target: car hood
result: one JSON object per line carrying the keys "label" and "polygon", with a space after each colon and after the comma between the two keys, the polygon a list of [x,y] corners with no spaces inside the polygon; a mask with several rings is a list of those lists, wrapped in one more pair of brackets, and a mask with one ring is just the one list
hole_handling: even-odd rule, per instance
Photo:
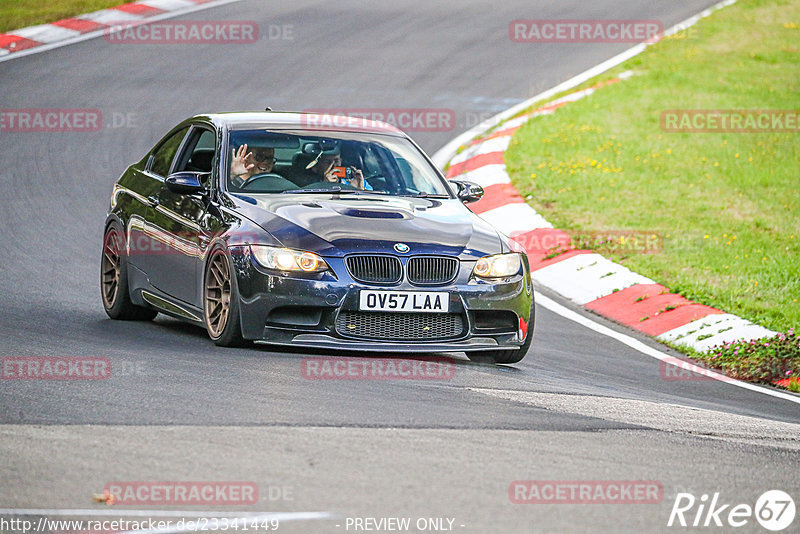
{"label": "car hood", "polygon": [[458,199],[430,199],[371,195],[289,194],[234,196],[239,212],[265,229],[285,247],[313,251],[323,256],[341,256],[354,253],[398,253],[394,247],[398,242],[409,246],[408,254],[441,254],[459,256],[463,259],[471,259],[508,250],[496,229],[470,211]]}

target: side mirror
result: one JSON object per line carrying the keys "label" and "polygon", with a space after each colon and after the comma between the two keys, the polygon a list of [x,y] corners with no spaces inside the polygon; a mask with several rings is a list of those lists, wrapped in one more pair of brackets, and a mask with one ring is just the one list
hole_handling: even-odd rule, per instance
{"label": "side mirror", "polygon": [[478,201],[484,194],[484,189],[479,185],[472,182],[459,180],[450,180],[450,183],[454,184],[457,188],[456,195],[463,203],[470,203]]}
{"label": "side mirror", "polygon": [[211,174],[206,172],[183,171],[170,174],[165,181],[165,185],[169,191],[179,194],[199,194],[207,192],[206,187],[201,184],[200,177]]}

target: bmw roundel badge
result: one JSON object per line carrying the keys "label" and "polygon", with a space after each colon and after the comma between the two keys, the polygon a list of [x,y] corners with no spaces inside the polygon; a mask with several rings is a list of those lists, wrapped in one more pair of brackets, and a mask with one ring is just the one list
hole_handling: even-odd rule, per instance
{"label": "bmw roundel badge", "polygon": [[409,246],[403,243],[395,243],[394,248],[397,252],[402,253],[406,253],[410,250]]}

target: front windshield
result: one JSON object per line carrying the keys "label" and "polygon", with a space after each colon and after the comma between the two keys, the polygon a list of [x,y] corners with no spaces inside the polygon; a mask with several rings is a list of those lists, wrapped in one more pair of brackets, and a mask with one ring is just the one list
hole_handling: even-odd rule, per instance
{"label": "front windshield", "polygon": [[408,139],[376,134],[329,132],[271,131],[262,129],[232,130],[229,138],[227,187],[230,192],[279,194],[286,193],[307,193],[337,191],[353,193],[362,192],[399,196],[433,196],[451,198],[445,183],[417,148]]}

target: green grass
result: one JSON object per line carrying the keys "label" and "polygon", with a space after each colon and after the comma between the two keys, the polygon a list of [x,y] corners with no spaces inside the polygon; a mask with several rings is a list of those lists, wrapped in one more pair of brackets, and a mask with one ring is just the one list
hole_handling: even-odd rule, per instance
{"label": "green grass", "polygon": [[81,14],[127,3],[125,0],[0,0],[0,33],[33,25],[51,22]]}
{"label": "green grass", "polygon": [[611,258],[691,299],[731,312],[781,332],[800,323],[800,133],[665,133],[658,124],[661,111],[672,109],[800,109],[800,0],[743,0],[702,20],[688,35],[663,40],[612,71],[583,85],[590,85],[629,69],[636,73],[632,78],[601,88],[591,96],[557,110],[553,115],[534,118],[516,133],[505,159],[515,186],[555,227],[580,232],[620,230],[657,234],[663,238],[663,249],[657,254],[615,254]]}
{"label": "green grass", "polygon": [[759,340],[742,341],[727,343],[704,352],[700,352],[675,342],[666,344],[684,352],[692,358],[701,362],[705,366],[722,372],[731,377],[746,381],[772,384],[781,381],[783,387],[800,394],[800,335],[790,328],[787,332],[778,334],[770,338],[763,338]]}

